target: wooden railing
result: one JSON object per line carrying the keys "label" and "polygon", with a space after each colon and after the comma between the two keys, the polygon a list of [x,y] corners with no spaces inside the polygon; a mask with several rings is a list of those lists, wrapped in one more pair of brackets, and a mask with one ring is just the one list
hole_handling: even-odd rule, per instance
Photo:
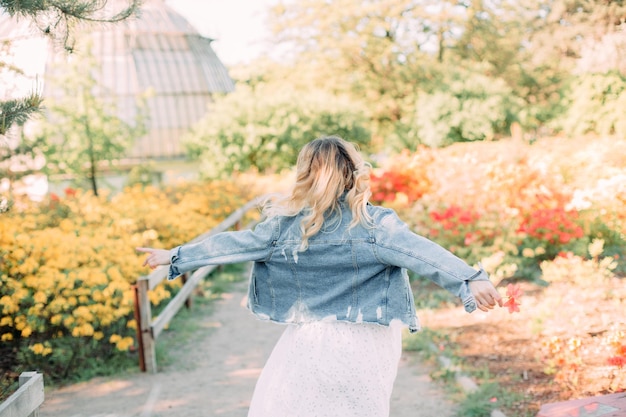
{"label": "wooden railing", "polygon": [[[157,373],[157,367],[155,349],[156,340],[164,328],[181,308],[184,304],[189,307],[192,293],[195,287],[219,265],[210,265],[182,275],[183,285],[179,292],[172,298],[156,318],[152,319],[151,307],[148,292],[153,289],[167,277],[168,267],[157,268],[147,276],[141,276],[134,287],[135,291],[135,317],[137,324],[137,336],[139,347],[139,361],[140,369],[144,372]],[[257,206],[263,197],[259,197],[249,202],[235,211],[219,225],[187,243],[194,243],[202,240],[211,235],[234,228],[251,228],[253,224],[242,227],[241,223],[246,213],[252,208]]]}
{"label": "wooden railing", "polygon": [[23,372],[19,378],[19,389],[0,405],[0,417],[26,417],[38,415],[38,409],[44,401],[44,383],[42,374],[35,372]]}

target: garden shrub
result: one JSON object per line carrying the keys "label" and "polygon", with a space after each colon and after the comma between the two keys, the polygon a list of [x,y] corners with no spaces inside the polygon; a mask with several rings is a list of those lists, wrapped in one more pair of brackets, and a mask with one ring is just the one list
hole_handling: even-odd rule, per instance
{"label": "garden shrub", "polygon": [[410,153],[405,150],[392,158],[392,163],[385,166],[372,172],[370,185],[372,193],[370,201],[375,204],[380,204],[384,203],[404,206],[412,204],[419,200],[423,195],[430,191],[431,181],[428,175],[428,169],[429,165],[433,160],[431,152],[424,148],[420,148],[418,152]]}
{"label": "garden shrub", "polygon": [[596,239],[588,245],[589,260],[569,252],[563,252],[550,261],[542,261],[541,268],[543,279],[549,283],[564,282],[575,284],[579,287],[584,288],[592,288],[600,284],[607,279],[614,277],[614,271],[617,265],[613,256],[601,256],[604,250],[604,242],[600,239]]}
{"label": "garden shrub", "polygon": [[589,134],[626,136],[626,121],[623,110],[626,106],[626,78],[617,71],[603,73],[587,73],[574,77],[571,81],[571,86],[565,98],[568,110],[564,116],[557,123],[558,127],[562,129],[567,135],[578,135]]}
{"label": "garden shrub", "polygon": [[[616,290],[621,286],[616,280],[615,271],[617,264],[613,256],[607,256],[604,252],[604,241],[595,238],[588,246],[587,258],[564,252],[553,259],[541,263],[543,278],[549,285],[544,294],[547,299],[552,300],[552,314],[559,314],[559,303],[572,303],[572,293],[584,294],[589,300],[593,300],[600,305],[593,308],[593,314],[601,315],[604,323],[600,332],[581,332],[577,329],[571,329],[572,337],[564,338],[559,328],[556,335],[547,335],[542,345],[545,365],[544,372],[553,376],[555,382],[564,389],[575,391],[585,379],[590,377],[590,370],[595,365],[602,374],[597,376],[609,382],[609,390],[619,389],[624,384],[624,379],[618,377],[626,363],[626,335],[623,330],[623,323],[613,320],[607,311],[620,311],[623,303],[623,294]],[[575,323],[581,317],[570,317]],[[584,307],[580,305],[580,310],[584,311]],[[610,374],[607,379],[606,371]]]}
{"label": "garden shrub", "polygon": [[428,213],[428,218],[422,220],[425,233],[428,237],[451,251],[471,264],[476,264],[484,257],[491,253],[494,243],[502,231],[496,227],[491,213],[481,213],[470,207],[461,207],[453,204],[439,209],[431,209]]}
{"label": "garden shrub", "polygon": [[277,172],[290,168],[295,164],[299,150],[312,139],[324,135],[334,134],[363,146],[369,143],[371,137],[363,111],[352,101],[322,92],[304,95],[293,91],[270,89],[266,87],[251,88],[241,85],[235,92],[217,100],[206,117],[197,124],[184,140],[184,144],[189,154],[201,161],[201,174],[208,178],[224,178],[232,174],[255,170],[262,173]]}
{"label": "garden shrub", "polygon": [[480,72],[460,68],[456,68],[448,74],[448,78],[440,85],[438,90],[431,93],[419,95],[416,106],[415,124],[421,143],[434,147],[446,146],[456,142],[466,142],[496,139],[509,134],[509,128],[521,106],[521,100],[514,96],[513,92],[504,80],[483,76]]}
{"label": "garden shrub", "polygon": [[[587,244],[596,237],[605,240],[605,252],[618,258],[616,272],[623,270],[624,224],[626,185],[623,172],[623,160],[616,154],[621,142],[602,141],[602,147],[586,147],[582,138],[572,145],[566,140],[546,140],[531,145],[512,140],[494,143],[459,144],[443,149],[407,153],[387,161],[384,169],[402,173],[408,159],[427,154],[429,159],[416,170],[416,175],[427,180],[428,187],[417,187],[416,198],[409,203],[403,191],[397,199],[389,186],[380,203],[396,208],[416,231],[434,240],[472,264],[482,261],[497,282],[506,278],[529,279],[542,284],[540,262],[552,259],[562,252],[570,252],[578,256],[587,257]],[[372,190],[380,190],[379,178],[373,177]],[[400,177],[403,184],[410,184],[412,180]],[[592,148],[597,152],[590,160]],[[399,182],[398,177],[386,176]]]}
{"label": "garden shrub", "polygon": [[[183,243],[209,230],[249,199],[247,192],[230,183],[186,184],[159,189],[152,187],[133,187],[118,195],[97,197],[90,193],[68,189],[63,197],[52,194],[43,203],[14,207],[0,218],[0,349],[3,356],[11,358],[12,368],[27,366],[44,372],[53,380],[66,378],[81,367],[100,367],[104,362],[125,356],[125,352],[135,349],[135,322],[133,318],[133,285],[139,276],[148,272],[141,264],[141,255],[134,250],[138,246],[172,247]],[[180,285],[177,281],[160,284],[149,296],[157,311],[160,304],[171,297]]]}

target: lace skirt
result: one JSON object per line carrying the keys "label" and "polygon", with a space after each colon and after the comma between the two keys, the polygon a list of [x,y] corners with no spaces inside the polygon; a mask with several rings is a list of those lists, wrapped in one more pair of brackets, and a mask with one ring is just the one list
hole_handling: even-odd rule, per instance
{"label": "lace skirt", "polygon": [[393,323],[389,327],[368,323],[353,323],[334,321],[324,321],[295,325],[288,325],[271,354],[258,380],[250,407],[248,417],[388,417],[391,395],[401,353],[401,323]]}

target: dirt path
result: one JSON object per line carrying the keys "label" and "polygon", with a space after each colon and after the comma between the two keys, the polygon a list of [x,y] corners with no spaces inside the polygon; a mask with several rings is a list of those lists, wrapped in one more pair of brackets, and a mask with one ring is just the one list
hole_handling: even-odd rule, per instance
{"label": "dirt path", "polygon": [[[245,288],[242,282],[219,301],[214,313],[201,320],[199,332],[193,338],[196,342],[169,354],[175,358],[156,374],[135,374],[114,378],[98,378],[88,382],[46,392],[46,399],[40,411],[39,417],[245,417],[256,380],[265,361],[283,329],[281,325],[259,322],[241,305]],[[431,369],[420,363],[414,354],[404,353],[392,397],[391,417],[453,417],[455,408],[445,397],[442,389],[433,383],[428,375]]]}

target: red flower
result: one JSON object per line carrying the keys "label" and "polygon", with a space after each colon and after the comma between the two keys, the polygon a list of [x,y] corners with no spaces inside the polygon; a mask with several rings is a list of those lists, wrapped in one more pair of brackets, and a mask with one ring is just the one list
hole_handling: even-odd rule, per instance
{"label": "red flower", "polygon": [[517,298],[521,297],[523,293],[521,289],[519,284],[508,284],[507,289],[506,295],[509,297],[513,298]]}
{"label": "red flower", "polygon": [[427,192],[430,186],[424,166],[417,167],[412,164],[404,164],[400,162],[388,170],[382,172],[378,175],[374,173],[371,174],[370,183],[372,195],[371,197],[372,201],[377,203],[384,202],[391,202],[395,201],[398,193],[403,193],[406,197],[409,203],[415,202],[421,198],[423,194]]}
{"label": "red flower", "polygon": [[519,307],[521,304],[518,299],[522,296],[522,292],[519,285],[510,284],[507,286],[507,290],[506,294],[508,298],[502,306],[508,307],[509,313],[519,312],[520,311]]}
{"label": "red flower", "polygon": [[626,364],[626,356],[615,356],[613,357],[609,357],[607,361],[609,365],[614,366],[621,368],[625,366]]}
{"label": "red flower", "polygon": [[520,304],[514,298],[510,298],[502,305],[509,308],[509,313],[519,312],[520,311],[519,306]]}
{"label": "red flower", "polygon": [[524,214],[517,231],[528,235],[534,238],[546,241],[553,244],[565,244],[574,239],[582,237],[584,233],[581,227],[575,223],[579,214],[574,211],[567,211],[562,208],[541,208]]}

